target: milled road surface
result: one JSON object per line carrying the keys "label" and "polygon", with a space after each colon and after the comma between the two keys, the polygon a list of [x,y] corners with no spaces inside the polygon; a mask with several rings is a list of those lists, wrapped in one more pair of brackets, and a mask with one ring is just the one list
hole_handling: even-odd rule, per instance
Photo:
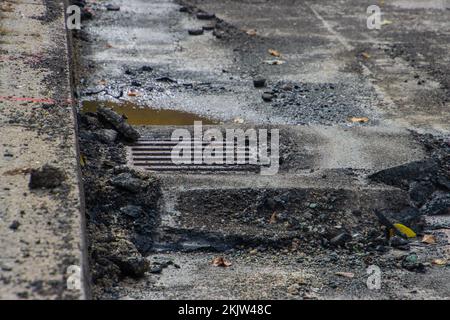
{"label": "milled road surface", "polygon": [[[367,253],[355,243],[352,253],[325,245],[321,239],[322,229],[331,228],[333,233],[350,228],[355,241],[370,242],[377,225],[373,210],[386,208],[397,211],[411,203],[407,190],[368,181],[368,175],[377,171],[427,158],[429,152],[410,130],[442,137],[450,133],[450,61],[450,7],[447,1],[385,1],[379,4],[383,13],[382,30],[368,30],[366,24],[368,1],[184,1],[180,4],[170,0],[148,1],[113,1],[121,7],[120,11],[107,11],[102,3],[93,5],[95,16],[83,29],[80,91],[84,100],[131,101],[139,106],[188,112],[220,122],[221,129],[239,124],[280,127],[283,164],[278,175],[269,179],[256,175],[218,175],[160,174],[163,192],[154,252],[147,258],[156,269],[143,280],[125,279],[118,288],[105,288],[103,298],[132,298],[137,299],[196,298],[287,298],[446,299],[450,298],[450,272],[448,267],[432,265],[434,258],[448,259],[448,231],[439,216],[426,230],[436,235],[439,244],[431,247],[414,239],[408,251],[390,248],[382,255],[383,248]],[[381,266],[382,290],[369,290],[366,285],[368,265]],[[138,128],[143,135],[169,137],[173,128],[149,126]],[[408,270],[402,262],[415,253],[426,267],[426,273]],[[233,264],[229,268],[213,267],[210,260],[222,255]],[[189,35],[187,30],[199,28],[217,22],[215,29],[196,36]],[[219,20],[198,20],[195,15],[198,10],[214,13]],[[290,218],[272,221],[275,214],[295,216],[300,229],[292,229]],[[253,88],[253,78],[267,78],[267,88]],[[272,92],[273,100],[265,103],[261,97],[264,91]],[[349,117],[367,117],[366,123],[352,123]],[[283,208],[270,205],[268,199],[280,201]],[[266,62],[275,59],[284,62],[276,66]],[[280,58],[269,54],[269,49],[279,51]]]}

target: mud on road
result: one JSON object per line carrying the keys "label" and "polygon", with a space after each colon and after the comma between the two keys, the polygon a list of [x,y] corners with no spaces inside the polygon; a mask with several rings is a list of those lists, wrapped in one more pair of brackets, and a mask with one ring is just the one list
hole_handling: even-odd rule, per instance
{"label": "mud on road", "polygon": [[[108,10],[107,2],[77,1],[84,5],[83,28],[74,34],[77,40],[80,141],[82,155],[94,293],[100,299],[234,298],[315,299],[357,298],[370,299],[448,299],[450,290],[448,217],[450,182],[449,157],[448,68],[448,10],[440,7],[421,8],[418,0],[408,6],[403,1],[394,1],[384,7],[396,28],[387,27],[370,34],[360,25],[367,6],[353,0],[341,8],[336,2],[277,1],[276,6],[270,1],[114,1],[121,10]],[[256,175],[161,173],[144,172],[131,167],[127,161],[127,148],[133,144],[126,132],[98,110],[102,106],[108,106],[126,116],[140,135],[166,136],[176,124],[187,128],[192,120],[202,120],[223,129],[237,124],[281,126],[281,173],[269,180]],[[368,268],[373,264],[382,270],[382,290],[369,290],[366,284]],[[386,220],[408,226],[419,235],[412,239],[390,234]],[[232,265],[215,267],[211,262],[220,256]],[[422,242],[423,235],[431,236],[437,244]],[[254,80],[265,79],[265,86],[256,89]],[[404,21],[417,21],[417,26],[411,29]],[[171,121],[157,112],[170,112]],[[350,116],[368,120],[352,122]]]}

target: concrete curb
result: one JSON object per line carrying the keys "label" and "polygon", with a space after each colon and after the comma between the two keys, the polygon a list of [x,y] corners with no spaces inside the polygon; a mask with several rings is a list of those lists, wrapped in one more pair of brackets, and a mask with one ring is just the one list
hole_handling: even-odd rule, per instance
{"label": "concrete curb", "polygon": [[[76,131],[76,115],[72,100],[72,88],[69,58],[71,41],[65,26],[65,11],[66,1],[48,0],[36,0],[31,2],[14,2],[2,3],[0,25],[0,138],[0,299],[90,299],[90,292],[82,183],[78,159],[79,155]],[[47,172],[37,185],[30,189],[30,179],[46,165],[57,170]]]}

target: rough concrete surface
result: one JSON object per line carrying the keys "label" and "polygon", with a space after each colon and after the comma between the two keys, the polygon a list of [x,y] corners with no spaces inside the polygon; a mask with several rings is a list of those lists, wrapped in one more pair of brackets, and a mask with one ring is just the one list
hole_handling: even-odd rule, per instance
{"label": "rough concrete surface", "polygon": [[[66,34],[63,1],[32,0],[28,1],[1,1],[0,6],[0,299],[84,299],[89,297],[89,285],[86,280],[87,268],[85,250],[83,197],[80,182],[74,115],[71,97],[68,56],[68,39]],[[72,276],[74,287],[70,290],[66,281]]]}

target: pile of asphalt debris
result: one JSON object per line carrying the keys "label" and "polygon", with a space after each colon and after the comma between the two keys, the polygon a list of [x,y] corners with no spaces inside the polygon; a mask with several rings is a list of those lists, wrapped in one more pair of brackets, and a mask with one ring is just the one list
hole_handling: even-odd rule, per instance
{"label": "pile of asphalt debris", "polygon": [[411,162],[406,164],[380,171],[369,176],[370,180],[393,186],[408,191],[411,203],[411,207],[407,208],[410,216],[414,216],[429,215],[433,216],[450,214],[450,140],[447,138],[437,138],[431,135],[424,135],[414,134],[424,147],[429,155],[427,159],[421,161]]}
{"label": "pile of asphalt debris", "polygon": [[[280,81],[270,85],[265,84],[266,80],[257,78],[254,82],[255,87],[265,88],[261,99],[272,107],[279,114],[283,114],[294,123],[299,124],[310,124],[317,123],[329,125],[339,122],[344,123],[348,122],[348,114],[368,115],[366,110],[370,110],[370,105],[365,101],[354,96],[353,91],[349,90],[348,86],[344,84],[325,83],[320,84],[297,82],[288,82]],[[257,83],[264,81],[264,85]],[[372,116],[371,122],[375,121]]]}
{"label": "pile of asphalt debris", "polygon": [[135,140],[140,136],[126,121],[123,117],[109,109],[99,108],[97,112],[91,113],[79,114],[79,138],[83,179],[86,203],[87,226],[89,245],[89,254],[93,285],[93,296],[100,296],[102,291],[115,286],[122,279],[126,277],[137,278],[143,276],[150,266],[145,257],[153,245],[152,233],[157,223],[157,206],[160,195],[159,181],[150,175],[135,171],[126,166],[125,144]]}

